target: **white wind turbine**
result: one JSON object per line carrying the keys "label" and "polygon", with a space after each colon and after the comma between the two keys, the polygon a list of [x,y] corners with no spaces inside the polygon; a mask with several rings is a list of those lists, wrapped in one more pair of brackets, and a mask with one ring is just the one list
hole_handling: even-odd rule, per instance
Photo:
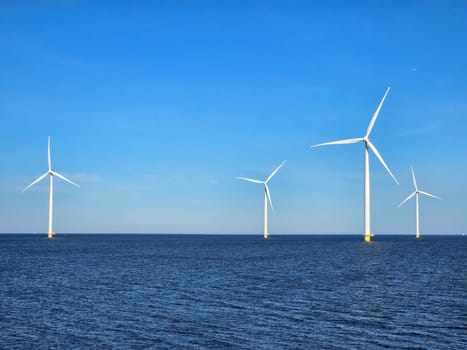
{"label": "white wind turbine", "polygon": [[411,194],[404,200],[398,205],[398,208],[414,196],[415,196],[416,202],[416,239],[420,238],[419,227],[419,194],[425,195],[434,198],[442,200],[438,197],[429,193],[419,190],[417,184],[414,172],[413,167],[411,167],[411,170],[413,182],[415,190],[412,194]]}
{"label": "white wind turbine", "polygon": [[48,176],[46,175],[50,175],[50,182],[49,205],[49,225],[48,238],[53,238],[54,233],[52,223],[53,225],[53,177],[55,176],[75,186],[79,187],[79,185],[73,182],[66,178],[62,175],[52,170],[51,162],[50,139],[49,135],[48,142],[48,171],[42,175],[24,189],[23,192],[42,180]]}
{"label": "white wind turbine", "polygon": [[269,236],[268,229],[267,225],[268,223],[268,200],[272,210],[273,208],[270,192],[268,186],[269,182],[272,178],[286,162],[286,160],[284,160],[269,176],[265,181],[257,180],[248,178],[240,177],[235,177],[238,179],[244,180],[250,182],[259,184],[263,184],[264,188],[264,232],[263,236],[266,240]]}
{"label": "white wind turbine", "polygon": [[360,138],[356,138],[337,141],[323,143],[312,146],[312,148],[326,145],[349,144],[363,142],[365,145],[364,179],[364,238],[366,242],[370,242],[372,233],[370,223],[370,180],[369,157],[369,150],[370,148],[397,184],[399,183],[392,173],[375,147],[370,141],[369,137],[379,113],[387,95],[389,94],[390,87],[388,87],[370,122],[367,129],[365,136]]}

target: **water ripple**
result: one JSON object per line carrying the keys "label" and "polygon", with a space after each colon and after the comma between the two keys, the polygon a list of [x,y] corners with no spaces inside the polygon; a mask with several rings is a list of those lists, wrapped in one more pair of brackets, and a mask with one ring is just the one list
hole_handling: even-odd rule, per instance
{"label": "water ripple", "polygon": [[1,235],[0,240],[0,349],[75,349],[139,349],[144,348],[231,349],[376,349],[383,348],[462,349],[467,342],[466,263],[466,241],[460,237],[424,237],[417,242],[411,237],[379,237],[373,244],[364,244],[358,236],[275,236],[265,242],[261,237],[249,236],[113,235],[67,235],[51,240],[35,235]]}

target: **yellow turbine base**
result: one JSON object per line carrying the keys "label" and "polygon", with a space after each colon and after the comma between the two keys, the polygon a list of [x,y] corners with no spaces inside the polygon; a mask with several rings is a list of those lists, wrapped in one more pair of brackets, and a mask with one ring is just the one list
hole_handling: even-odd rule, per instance
{"label": "yellow turbine base", "polygon": [[48,238],[51,239],[53,238],[54,234],[53,232],[49,232],[48,234]]}
{"label": "yellow turbine base", "polygon": [[269,238],[269,234],[268,233],[264,233],[264,236],[263,234],[264,239],[268,239]]}
{"label": "yellow turbine base", "polygon": [[420,234],[418,232],[416,235],[416,239],[419,239],[420,238]]}
{"label": "yellow turbine base", "polygon": [[369,234],[365,234],[364,237],[364,241],[367,242],[371,242],[371,235]]}

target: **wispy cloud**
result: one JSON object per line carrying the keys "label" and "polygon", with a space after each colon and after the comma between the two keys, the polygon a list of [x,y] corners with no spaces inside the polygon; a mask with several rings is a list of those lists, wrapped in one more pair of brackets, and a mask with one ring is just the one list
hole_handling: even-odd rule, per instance
{"label": "wispy cloud", "polygon": [[142,177],[153,182],[161,184],[170,184],[183,182],[185,179],[185,175],[183,174],[166,175],[156,174],[147,173],[142,175]]}
{"label": "wispy cloud", "polygon": [[105,181],[105,177],[97,174],[87,173],[76,173],[74,174],[68,174],[69,177],[72,178],[77,181],[89,183],[100,183]]}
{"label": "wispy cloud", "polygon": [[424,134],[431,134],[436,132],[439,131],[440,127],[440,123],[438,122],[432,122],[413,129],[406,129],[399,131],[395,133],[395,136],[410,136]]}

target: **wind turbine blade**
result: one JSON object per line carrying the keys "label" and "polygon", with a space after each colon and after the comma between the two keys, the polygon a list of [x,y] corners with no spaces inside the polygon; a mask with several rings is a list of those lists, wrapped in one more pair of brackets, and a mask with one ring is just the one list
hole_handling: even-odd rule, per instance
{"label": "wind turbine blade", "polygon": [[401,206],[410,199],[417,193],[415,192],[414,192],[410,195],[397,206],[398,209],[400,206]]}
{"label": "wind turbine blade", "polygon": [[367,141],[368,146],[370,147],[373,152],[377,157],[379,160],[383,165],[387,171],[397,184],[399,184],[399,183],[388,167],[379,153],[373,144],[369,141]]}
{"label": "wind turbine blade", "polygon": [[73,182],[62,175],[54,171],[51,171],[50,173],[71,184],[77,187],[81,187],[79,185]]}
{"label": "wind turbine blade", "polygon": [[331,145],[348,144],[357,143],[362,141],[365,139],[361,138],[352,138],[354,139],[349,139],[336,141],[328,142],[315,145],[311,146],[311,148],[313,148],[323,146]]}
{"label": "wind turbine blade", "polygon": [[266,183],[264,184],[267,197],[272,210],[274,210],[274,209],[271,198],[270,192],[268,187]]}
{"label": "wind turbine blade", "polygon": [[51,157],[50,142],[50,135],[48,138],[48,168],[50,172],[51,170]]}
{"label": "wind turbine blade", "polygon": [[419,190],[418,192],[424,195],[434,198],[441,200],[442,200],[441,198],[426,192],[422,191]]}
{"label": "wind turbine blade", "polygon": [[260,184],[264,184],[264,182],[263,181],[247,178],[241,177],[237,177],[235,178],[240,179],[246,181]]}
{"label": "wind turbine blade", "polygon": [[30,188],[31,187],[45,178],[49,173],[50,172],[46,172],[34,181],[24,189],[23,188],[23,192]]}
{"label": "wind turbine blade", "polygon": [[383,97],[374,114],[371,120],[367,129],[366,136],[365,136],[367,139],[371,132],[377,118],[388,93],[389,93],[390,87],[388,87]]}
{"label": "wind turbine blade", "polygon": [[271,179],[278,171],[286,162],[286,160],[284,160],[270,175],[265,182],[268,183]]}
{"label": "wind turbine blade", "polygon": [[418,189],[415,176],[414,171],[412,166],[411,165],[411,170],[413,181],[413,185],[414,183],[415,190],[419,190]]}

